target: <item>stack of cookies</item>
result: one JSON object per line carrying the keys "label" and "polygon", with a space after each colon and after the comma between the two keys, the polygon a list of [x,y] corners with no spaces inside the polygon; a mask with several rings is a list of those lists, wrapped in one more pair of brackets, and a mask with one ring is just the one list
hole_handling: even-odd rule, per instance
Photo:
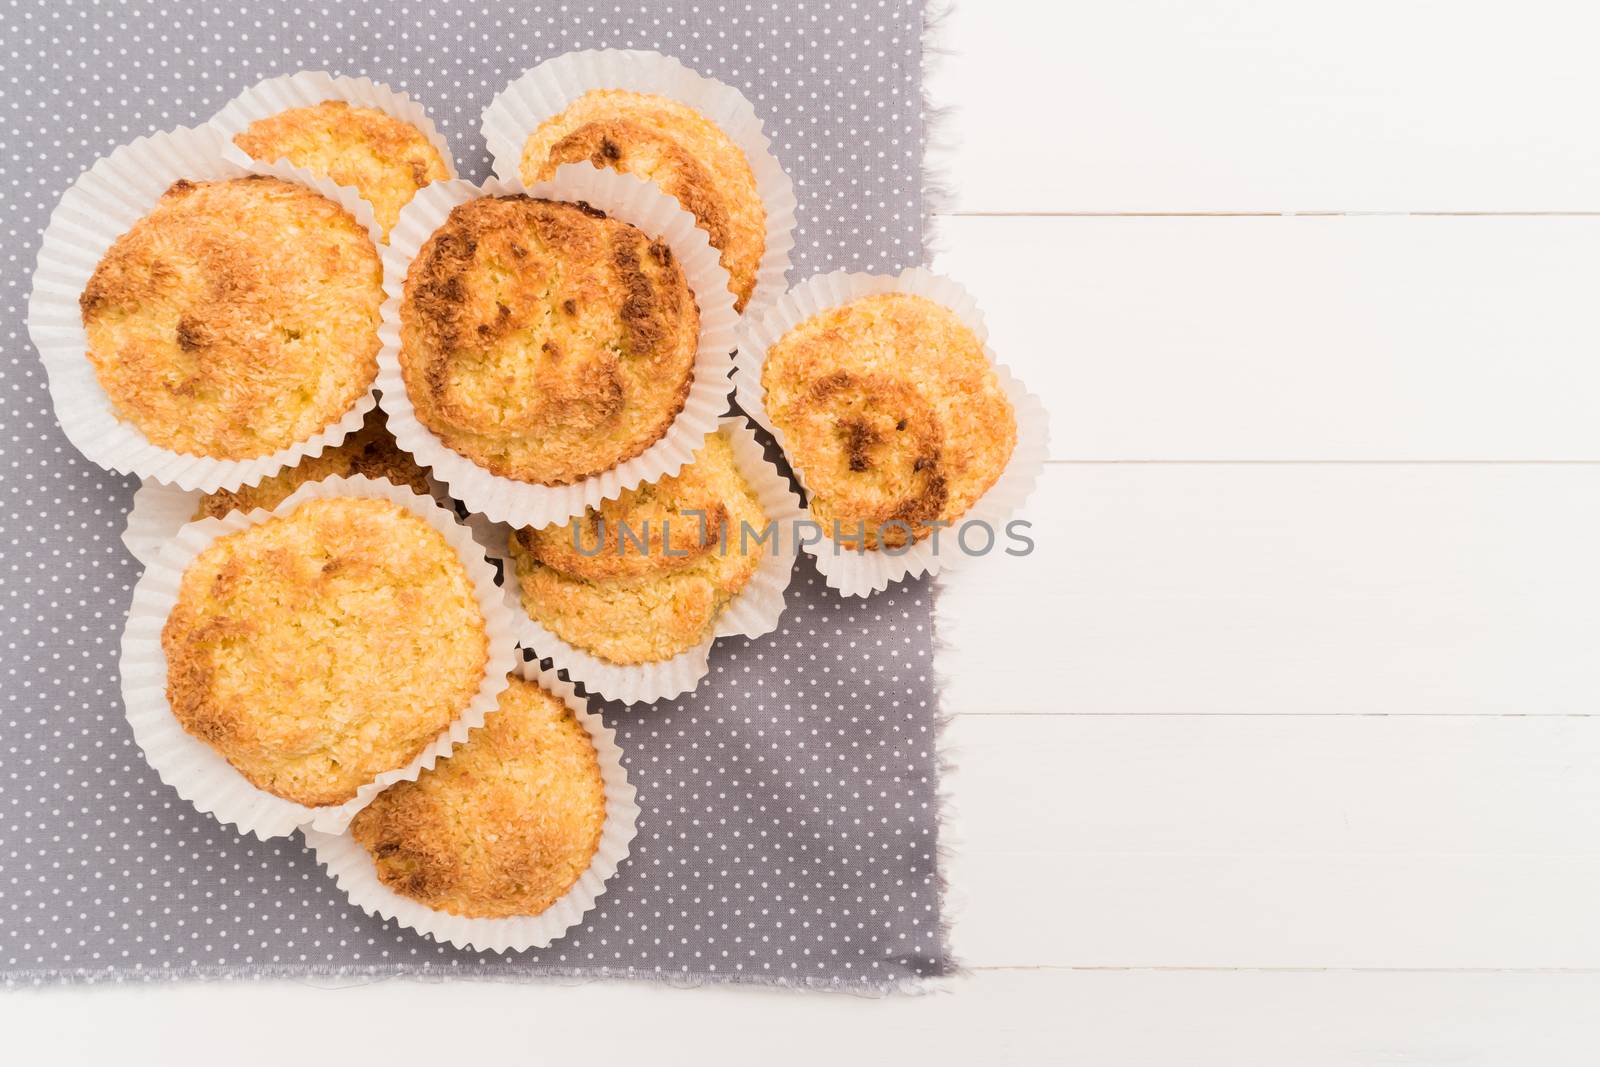
{"label": "stack of cookies", "polygon": [[[217,819],[266,838],[301,831],[355,904],[447,942],[505,951],[547,944],[581,918],[626,856],[638,811],[613,736],[574,686],[641,705],[693,690],[721,636],[761,637],[777,627],[798,544],[810,550],[836,589],[861,593],[941,566],[932,551],[904,558],[944,525],[1014,510],[1042,447],[1042,419],[988,351],[970,298],[934,276],[828,276],[785,292],[795,208],[793,191],[744,95],[655,53],[570,53],[530,70],[489,103],[482,126],[499,176],[479,185],[456,179],[448,145],[416,102],[370,80],[295,73],[252,87],[204,126],[149,136],[115,151],[72,186],[47,231],[29,314],[64,429],[90,459],[143,478],[125,540],[146,565],[124,637],[124,699],[140,746],[167,783]],[[784,450],[810,500],[810,511],[748,422],[727,412],[737,358],[739,400]]]}

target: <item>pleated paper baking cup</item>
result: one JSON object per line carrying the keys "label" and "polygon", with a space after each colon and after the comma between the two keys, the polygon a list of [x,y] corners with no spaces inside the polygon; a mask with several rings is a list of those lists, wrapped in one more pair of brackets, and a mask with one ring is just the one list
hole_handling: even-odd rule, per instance
{"label": "pleated paper baking cup", "polygon": [[147,569],[155,563],[165,546],[175,540],[179,531],[191,521],[205,494],[147,480],[136,490],[122,535],[124,545],[139,563]]}
{"label": "pleated paper baking cup", "polygon": [[[423,466],[428,467],[469,510],[517,527],[540,527],[565,520],[644,482],[678,472],[727,409],[736,321],[725,270],[691,215],[657,188],[637,178],[578,162],[562,166],[552,181],[525,188],[520,182],[495,179],[479,186],[463,181],[436,183],[420,191],[402,213],[384,252],[386,300],[383,309],[378,385],[391,434]],[[519,194],[567,202],[581,201],[666,242],[681,265],[699,307],[699,345],[686,402],[665,435],[639,455],[607,471],[564,486],[544,486],[496,475],[448,447],[422,424],[406,391],[400,365],[400,309],[407,272],[423,245],[456,206],[480,197]]]}
{"label": "pleated paper baking cup", "polygon": [[976,334],[1015,413],[1018,438],[1008,465],[994,485],[940,537],[941,549],[937,554],[929,537],[900,550],[849,548],[830,538],[806,539],[804,546],[831,587],[848,596],[868,596],[902,580],[956,568],[969,557],[961,549],[957,534],[964,523],[983,522],[993,531],[998,545],[1006,521],[1015,514],[1033,490],[1048,453],[1048,420],[1042,404],[996,357],[988,345],[986,324],[974,298],[958,282],[918,267],[893,276],[835,272],[810,278],[784,295],[767,314],[741,321],[734,388],[739,406],[776,439],[790,459],[796,475],[805,486],[805,470],[794,462],[780,429],[774,426],[765,408],[761,376],[767,350],[794,327],[820,313],[864,297],[889,292],[918,294],[951,310]]}
{"label": "pleated paper baking cup", "polygon": [[588,869],[567,893],[538,915],[497,918],[472,918],[450,914],[394,892],[381,882],[369,852],[348,833],[336,834],[309,829],[302,831],[308,845],[350,901],[368,915],[380,917],[454,947],[476,951],[515,952],[549,945],[583,920],[629,853],[639,814],[634,787],[629,783],[615,735],[554,670],[539,670],[536,664],[523,663],[517,673],[564,699],[588,732],[596,750],[605,794],[605,818],[601,841]]}
{"label": "pleated paper baking cup", "polygon": [[241,93],[221,109],[210,121],[225,135],[225,157],[242,166],[251,166],[253,159],[233,143],[233,138],[255,122],[295,108],[311,107],[328,100],[344,101],[353,106],[374,109],[414,126],[439,153],[450,179],[456,179],[457,171],[449,144],[440,133],[422,105],[407,94],[365,77],[335,76],[323,71],[301,71],[264,80]]}
{"label": "pleated paper baking cup", "polygon": [[[464,740],[495,706],[506,684],[505,672],[515,661],[514,620],[494,582],[495,574],[466,528],[431,499],[388,482],[358,476],[307,483],[271,511],[259,510],[189,523],[161,550],[135,588],[124,637],[120,667],[126,715],[146,759],[164,781],[199,810],[264,840],[284,836],[303,825],[338,833],[376,795],[393,782],[413,779]],[[196,556],[219,537],[291,512],[305,500],[331,498],[379,498],[395,502],[439,531],[463,561],[483,617],[490,647],[484,681],[465,709],[420,755],[403,767],[378,776],[344,804],[316,807],[301,805],[255,787],[210,746],[187,732],[172,712],[167,697],[167,666],[160,633],[177,601],[183,573]]]}
{"label": "pleated paper baking cup", "polygon": [[69,440],[90,460],[107,469],[202,491],[256,484],[264,477],[339,442],[360,427],[376,400],[369,389],[341,418],[313,436],[270,455],[242,460],[225,460],[176,452],[150,442],[133,423],[119,419],[89,360],[78,298],[113,242],[153,209],[171,184],[182,178],[200,181],[225,180],[252,174],[268,175],[311,188],[349,211],[382,248],[381,235],[369,205],[351,190],[286,164],[239,165],[225,158],[223,134],[210,125],[155,133],[117,148],[86,171],[64,194],[45,231],[28,304],[28,330],[44,362],[56,416]]}
{"label": "pleated paper baking cup", "polygon": [[755,493],[777,539],[768,543],[754,576],[718,615],[712,636],[693,648],[661,662],[633,665],[614,664],[563,641],[529,615],[524,607],[508,542],[512,528],[473,516],[467,523],[490,557],[501,565],[503,590],[508,608],[516,620],[518,643],[563,669],[590,692],[629,704],[648,703],[692,692],[710,671],[709,654],[717,638],[737,636],[760,638],[776,629],[785,607],[785,592],[791,579],[795,555],[793,531],[806,512],[786,477],[765,457],[762,445],[744,419],[726,418],[720,425],[727,430],[737,468]]}
{"label": "pleated paper baking cup", "polygon": [[[198,491],[190,491],[148,480],[135,493],[122,535],[123,544],[142,566],[149,567],[158,557],[166,544],[175,539],[182,527],[191,522],[205,495]],[[435,502],[447,510],[451,510],[452,504],[444,488],[429,477],[430,492]]]}
{"label": "pleated paper baking cup", "polygon": [[771,143],[751,102],[736,88],[693,71],[674,58],[653,51],[593,50],[562,54],[526,71],[498,94],[484,111],[481,129],[493,160],[496,177],[508,180],[518,179],[523,150],[529,136],[546,120],[560,113],[583,94],[595,90],[624,90],[666,97],[693,108],[722,130],[742,151],[751,165],[766,215],[765,246],[753,292],[744,312],[747,316],[765,310],[784,293],[794,240],[796,203],[792,181],[772,153]]}

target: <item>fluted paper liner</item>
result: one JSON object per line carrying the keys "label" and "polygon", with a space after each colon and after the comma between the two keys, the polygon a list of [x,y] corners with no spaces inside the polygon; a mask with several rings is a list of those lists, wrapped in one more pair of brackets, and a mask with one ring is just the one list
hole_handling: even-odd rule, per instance
{"label": "fluted paper liner", "polygon": [[64,194],[45,230],[28,304],[28,330],[45,364],[55,414],[69,440],[90,460],[107,469],[202,491],[256,484],[264,477],[339,442],[360,427],[376,400],[369,389],[337,420],[309,438],[267,456],[230,460],[180,453],[154,444],[131,422],[119,420],[89,361],[78,299],[100,261],[116,239],[152,210],[171,183],[183,178],[199,181],[225,180],[259,173],[312,188],[349,211],[382,249],[381,234],[368,204],[352,190],[283,163],[240,165],[224,157],[225,140],[219,129],[208,125],[154,133],[117,148],[83,173]]}
{"label": "fluted paper liner", "polygon": [[[159,556],[164,546],[175,538],[182,527],[191,521],[205,494],[147,480],[135,493],[122,535],[123,544],[141,565],[148,568]],[[429,476],[428,480],[433,500],[446,510],[452,510],[452,503],[442,487]]]}
{"label": "fluted paper liner", "polygon": [[903,551],[852,549],[826,537],[804,546],[831,587],[848,596],[868,596],[904,579],[955,568],[969,558],[961,551],[957,538],[962,523],[984,521],[995,531],[995,545],[1003,544],[1003,526],[1032,492],[1048,453],[1048,422],[1042,403],[997,360],[988,345],[986,324],[974,298],[958,282],[919,267],[892,276],[836,272],[809,278],[784,295],[766,315],[745,317],[740,326],[735,378],[736,397],[741,408],[778,440],[803,487],[806,473],[790,453],[784,438],[765,410],[761,374],[767,350],[794,327],[817,314],[867,296],[890,292],[906,292],[922,296],[950,309],[976,334],[1001,386],[1014,408],[1018,439],[1007,466],[995,484],[964,514],[939,533],[940,549],[936,554],[930,537],[915,542]]}
{"label": "fluted paper liner", "polygon": [[771,143],[751,102],[736,88],[692,71],[678,60],[653,51],[589,50],[562,54],[524,72],[497,95],[483,113],[481,129],[499,179],[518,179],[526,139],[543,123],[589,91],[611,89],[665,96],[693,108],[717,126],[742,150],[750,164],[766,214],[765,244],[755,286],[744,314],[760,313],[784,293],[794,240],[796,202],[792,182],[772,152]]}
{"label": "fluted paper liner", "polygon": [[[513,618],[494,582],[494,571],[464,526],[429,498],[388,482],[358,476],[307,483],[270,512],[262,509],[188,523],[164,547],[136,586],[124,635],[120,668],[126,715],[146,759],[164,781],[199,810],[264,840],[284,836],[303,824],[337,833],[380,791],[396,781],[412,780],[463,741],[495,706],[506,684],[505,673],[515,661]],[[186,731],[174,715],[167,700],[167,667],[160,634],[177,600],[183,573],[194,558],[218,537],[287,514],[308,499],[379,498],[394,501],[438,530],[463,561],[484,620],[489,645],[483,685],[461,713],[422,753],[405,766],[379,775],[344,804],[310,808],[253,786],[216,751]]]}
{"label": "fluted paper liner", "polygon": [[[404,209],[383,252],[387,298],[383,310],[378,385],[391,434],[423,466],[428,467],[469,510],[521,528],[560,522],[642,483],[678,472],[727,408],[736,321],[725,270],[691,215],[654,186],[637,178],[580,162],[562,166],[552,181],[525,188],[519,181],[491,180],[480,187],[465,181],[435,183],[422,190]],[[665,241],[681,264],[700,311],[699,347],[685,404],[663,437],[637,456],[606,471],[565,486],[545,486],[498,476],[448,447],[420,422],[405,388],[400,365],[400,308],[407,271],[424,243],[458,205],[479,197],[524,194],[538,198],[584,202]]]}
{"label": "fluted paper liner", "polygon": [[562,698],[588,732],[596,750],[605,796],[605,817],[600,844],[587,870],[569,890],[544,911],[536,915],[495,918],[473,918],[450,914],[395,892],[380,882],[370,853],[347,832],[336,834],[307,829],[302,831],[306,842],[349,900],[367,914],[396,921],[401,926],[432,937],[436,941],[475,951],[511,952],[547,946],[583,920],[606,889],[607,884],[629,852],[639,813],[634,788],[628,781],[614,732],[605,726],[600,715],[590,712],[586,701],[552,669],[540,670],[536,663],[523,663],[516,672]]}
{"label": "fluted paper liner", "polygon": [[807,514],[786,478],[765,456],[761,444],[743,418],[725,418],[720,425],[727,430],[737,468],[755,493],[769,522],[777,528],[776,548],[770,543],[749,582],[718,614],[712,636],[695,647],[664,661],[634,665],[614,664],[565,642],[529,616],[523,605],[508,542],[512,528],[473,517],[467,523],[489,555],[501,565],[503,593],[516,622],[518,642],[541,658],[549,658],[590,692],[631,704],[648,703],[692,692],[710,671],[709,654],[717,638],[736,636],[759,638],[775,630],[785,607],[785,592],[791,579],[795,556],[793,533],[796,522]]}
{"label": "fluted paper liner", "polygon": [[422,105],[407,94],[365,77],[335,76],[323,71],[302,71],[266,79],[247,89],[224,106],[210,121],[224,136],[226,158],[242,166],[251,166],[253,159],[233,143],[233,137],[257,121],[296,108],[310,107],[329,100],[340,100],[355,106],[378,110],[417,128],[442,157],[449,179],[456,179],[457,171],[449,144],[440,133]]}

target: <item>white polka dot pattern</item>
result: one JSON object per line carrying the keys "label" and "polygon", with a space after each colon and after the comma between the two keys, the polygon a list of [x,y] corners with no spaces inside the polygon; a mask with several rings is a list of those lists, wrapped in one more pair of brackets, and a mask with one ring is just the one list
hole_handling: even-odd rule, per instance
{"label": "white polka dot pattern", "polygon": [[95,5],[0,0],[7,31],[0,43],[1,214],[8,239],[0,266],[5,432],[0,434],[3,696],[0,700],[0,971],[9,982],[297,974],[621,975],[682,981],[768,981],[874,990],[949,970],[938,902],[936,717],[930,589],[913,582],[861,603],[829,594],[808,559],[800,564],[778,633],[717,643],[709,677],[689,697],[629,711],[606,705],[642,808],[634,850],[586,920],[550,948],[505,956],[460,951],[364,915],[343,898],[297,837],[264,843],[237,835],[186,805],[148,769],[121,714],[115,670],[118,641],[138,567],[118,541],[134,485],[87,462],[66,443],[50,412],[43,369],[24,332],[23,311],[37,238],[65,186],[100,155],[141,133],[202,120],[259,78],[302,68],[370,76],[421,99],[453,146],[464,177],[486,178],[490,161],[475,132],[483,105],[522,69],[570,48],[657,48],[742,89],[765,118],[775,152],[793,174],[800,206],[794,277],[835,269],[891,271],[920,261],[919,0],[648,2],[262,3],[243,13],[222,3]]}

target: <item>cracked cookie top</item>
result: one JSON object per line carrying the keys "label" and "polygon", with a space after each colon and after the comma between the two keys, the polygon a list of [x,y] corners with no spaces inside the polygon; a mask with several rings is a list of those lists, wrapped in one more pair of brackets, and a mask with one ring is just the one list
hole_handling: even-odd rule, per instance
{"label": "cracked cookie top", "polygon": [[400,371],[419,421],[451,449],[498,476],[535,484],[564,485],[606,471],[638,455],[664,436],[688,398],[698,348],[699,312],[681,266],[667,244],[585,205],[511,196],[478,198],[457,206],[421,249],[407,272],[401,309]]}
{"label": "cracked cookie top", "polygon": [[977,336],[951,310],[916,294],[892,292],[862,298],[817,314],[795,326],[767,350],[761,375],[766,411],[784,437],[786,454],[806,481],[810,509],[831,538],[870,549],[901,546],[928,536],[936,523],[955,523],[993,485],[1005,467],[1016,444],[1016,417]]}
{"label": "cracked cookie top", "polygon": [[561,164],[581,161],[635,175],[654,183],[695,216],[728,273],[736,310],[742,312],[755,287],[766,240],[766,213],[749,159],[724,131],[695,109],[666,97],[621,90],[593,90],[582,95],[559,113],[544,121],[526,140],[519,173],[526,185],[551,179]]}
{"label": "cracked cookie top", "polygon": [[381,263],[368,231],[339,205],[307,188],[265,176],[211,182],[177,181],[152,211],[116,240],[99,263],[79,299],[89,359],[119,418],[132,422],[150,442],[180,453],[223,459],[261,458],[307,439],[340,419],[372,385],[377,369],[379,310],[383,299]]}
{"label": "cracked cookie top", "polygon": [[169,704],[185,730],[211,746],[256,787],[309,807],[344,803],[373,778],[409,764],[465,709],[482,685],[489,653],[486,626],[470,579],[458,554],[431,524],[394,503],[381,499],[329,498],[309,500],[288,513],[219,537],[196,556],[183,573],[178,599],[162,630]]}

